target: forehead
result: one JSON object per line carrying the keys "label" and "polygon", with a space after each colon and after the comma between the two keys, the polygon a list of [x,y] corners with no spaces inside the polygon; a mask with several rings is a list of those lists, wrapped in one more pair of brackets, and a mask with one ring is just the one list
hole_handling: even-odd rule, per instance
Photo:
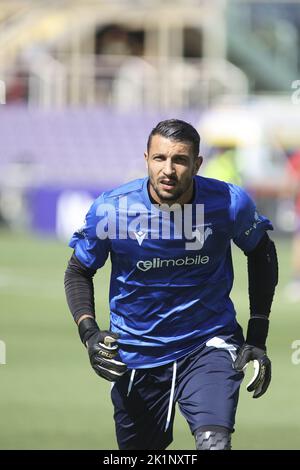
{"label": "forehead", "polygon": [[189,155],[193,156],[193,144],[189,142],[179,141],[173,140],[160,135],[154,135],[151,140],[149,151],[150,155],[156,154],[169,155],[182,154]]}

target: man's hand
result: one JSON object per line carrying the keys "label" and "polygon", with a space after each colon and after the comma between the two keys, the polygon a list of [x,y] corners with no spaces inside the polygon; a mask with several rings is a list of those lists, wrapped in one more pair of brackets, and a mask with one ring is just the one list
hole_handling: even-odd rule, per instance
{"label": "man's hand", "polygon": [[270,383],[271,379],[271,361],[267,356],[265,350],[245,343],[244,344],[239,351],[236,359],[234,363],[234,369],[238,371],[242,371],[247,365],[250,361],[254,361],[254,368],[255,370],[254,375],[247,387],[247,390],[250,392],[254,391],[253,398],[258,398],[263,395],[266,391]]}
{"label": "man's hand", "polygon": [[118,353],[119,348],[117,342],[118,338],[118,334],[108,331],[101,331],[98,326],[94,318],[89,316],[87,316],[78,322],[78,328],[80,337],[83,343],[87,348],[91,364],[96,373],[100,376],[109,381],[116,382],[127,370],[126,364],[115,359]]}
{"label": "man's hand", "polygon": [[91,365],[97,374],[107,380],[112,382],[116,381],[125,373],[127,369],[126,365],[122,362],[114,360],[118,353],[118,347],[117,343],[118,335],[109,331],[100,331],[94,333],[87,341],[87,347]]}

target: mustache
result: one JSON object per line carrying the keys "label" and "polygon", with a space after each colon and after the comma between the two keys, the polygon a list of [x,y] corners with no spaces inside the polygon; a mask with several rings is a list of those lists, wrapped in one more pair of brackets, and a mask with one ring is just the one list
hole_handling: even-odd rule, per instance
{"label": "mustache", "polygon": [[175,177],[173,176],[171,177],[162,177],[158,179],[158,182],[163,182],[161,181],[167,180],[172,182],[176,182],[179,180]]}

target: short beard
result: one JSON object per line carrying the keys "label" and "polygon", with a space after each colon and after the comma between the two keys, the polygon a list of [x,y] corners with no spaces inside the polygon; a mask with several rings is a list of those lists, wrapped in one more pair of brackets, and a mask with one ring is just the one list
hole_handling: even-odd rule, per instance
{"label": "short beard", "polygon": [[186,191],[183,191],[179,188],[175,193],[167,195],[167,197],[163,196],[156,187],[156,186],[151,183],[151,178],[149,183],[153,189],[155,193],[159,198],[161,202],[162,203],[166,202],[164,203],[175,201],[179,199],[184,193]]}

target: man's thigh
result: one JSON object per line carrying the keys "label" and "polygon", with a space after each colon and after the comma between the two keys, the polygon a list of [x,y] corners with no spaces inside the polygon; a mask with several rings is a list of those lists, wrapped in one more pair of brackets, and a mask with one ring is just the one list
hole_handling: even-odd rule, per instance
{"label": "man's thigh", "polygon": [[171,373],[169,367],[152,369],[149,371],[136,370],[132,388],[128,395],[128,391],[130,378],[130,371],[126,374],[117,382],[114,385],[111,392],[111,396],[114,407],[114,416],[117,438],[119,449],[130,450],[136,449],[151,450],[161,450],[166,448],[173,440],[172,431],[172,418],[169,428],[165,431],[169,403],[171,382]]}
{"label": "man's thigh", "polygon": [[177,393],[175,398],[179,405],[181,412],[186,419],[193,434],[197,428],[205,428],[205,426],[221,426],[233,431],[238,400],[240,385],[244,376],[243,372],[236,372],[233,367],[236,351],[239,345],[234,338],[227,338],[217,337],[207,342],[206,345],[182,360],[178,361],[178,380]]}

